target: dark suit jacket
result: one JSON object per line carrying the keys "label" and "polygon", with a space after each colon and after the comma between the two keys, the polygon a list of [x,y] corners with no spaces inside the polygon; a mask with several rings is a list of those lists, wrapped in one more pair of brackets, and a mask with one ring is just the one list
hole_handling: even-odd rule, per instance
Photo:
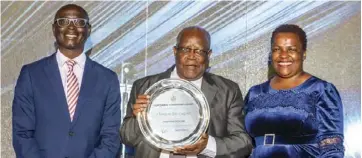
{"label": "dark suit jacket", "polygon": [[117,75],[112,71],[93,61],[87,57],[84,69],[83,79],[73,121],[71,123],[67,103],[55,54],[40,60],[22,67],[15,89],[13,104],[13,144],[17,158],[86,158],[91,157],[114,158],[119,149],[120,145],[119,129],[120,123],[120,90]]}
{"label": "dark suit jacket", "polygon": [[[208,101],[210,108],[210,113],[211,119],[209,125],[208,134],[214,137],[216,141],[217,151],[217,158],[227,157],[238,158],[245,157],[250,154],[252,148],[251,139],[245,131],[244,122],[244,115],[243,110],[244,104],[242,95],[238,85],[234,82],[219,76],[209,73],[205,73],[203,77],[202,86],[201,90],[205,95]],[[134,82],[131,92],[127,108],[127,114],[121,127],[121,138],[123,143],[136,148],[135,158],[159,158],[161,150],[154,147],[147,142],[140,131],[136,118],[132,113],[132,107],[138,95],[143,93],[153,84],[162,79],[169,78],[174,66],[165,72],[155,75],[145,77]]]}

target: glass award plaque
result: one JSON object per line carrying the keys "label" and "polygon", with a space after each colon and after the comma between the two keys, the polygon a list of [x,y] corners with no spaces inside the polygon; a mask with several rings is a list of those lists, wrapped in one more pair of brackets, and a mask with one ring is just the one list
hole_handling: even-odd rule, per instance
{"label": "glass award plaque", "polygon": [[138,114],[137,118],[140,129],[142,133],[148,142],[157,147],[164,150],[172,151],[174,147],[179,147],[196,143],[200,138],[202,133],[205,133],[208,127],[210,116],[210,109],[206,98],[202,92],[195,85],[188,81],[180,79],[163,79],[152,85],[145,93],[150,96],[150,102],[144,112]]}

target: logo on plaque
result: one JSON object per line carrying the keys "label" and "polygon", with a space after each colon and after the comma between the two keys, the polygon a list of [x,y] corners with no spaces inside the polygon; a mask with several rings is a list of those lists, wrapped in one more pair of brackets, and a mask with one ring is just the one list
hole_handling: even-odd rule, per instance
{"label": "logo on plaque", "polygon": [[171,101],[174,102],[176,101],[176,97],[174,95],[171,97]]}

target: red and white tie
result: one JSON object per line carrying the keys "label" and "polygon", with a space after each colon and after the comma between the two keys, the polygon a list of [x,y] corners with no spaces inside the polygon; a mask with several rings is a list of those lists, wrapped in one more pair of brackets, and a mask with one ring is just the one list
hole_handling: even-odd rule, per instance
{"label": "red and white tie", "polygon": [[76,63],[76,62],[72,60],[67,60],[66,63],[68,67],[67,80],[67,97],[68,109],[70,114],[70,118],[72,122],[74,114],[75,113],[76,105],[78,100],[79,92],[79,84],[76,76],[73,70],[73,68]]}

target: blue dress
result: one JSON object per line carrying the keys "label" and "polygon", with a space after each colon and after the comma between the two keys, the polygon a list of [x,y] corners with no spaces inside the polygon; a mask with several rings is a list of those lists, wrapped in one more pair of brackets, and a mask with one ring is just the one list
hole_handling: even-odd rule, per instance
{"label": "blue dress", "polygon": [[343,111],[341,99],[337,90],[334,85],[316,77],[312,76],[299,86],[286,90],[275,90],[270,85],[270,80],[259,85],[253,86],[249,91],[246,97],[245,120],[245,125],[248,132],[254,139],[255,147],[252,153],[251,157],[256,158],[296,158],[331,157],[340,158],[344,156],[343,137]]}

